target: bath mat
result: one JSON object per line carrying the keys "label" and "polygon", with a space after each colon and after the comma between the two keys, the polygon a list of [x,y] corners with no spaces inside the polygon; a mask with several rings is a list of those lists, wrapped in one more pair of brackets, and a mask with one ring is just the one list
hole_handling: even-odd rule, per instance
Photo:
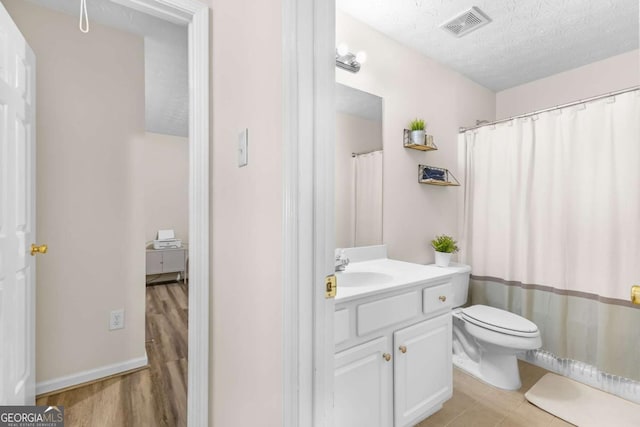
{"label": "bath mat", "polygon": [[640,426],[640,405],[631,402],[559,375],[548,373],[539,380],[525,395],[528,401],[542,409],[570,423],[580,427],[625,426]]}

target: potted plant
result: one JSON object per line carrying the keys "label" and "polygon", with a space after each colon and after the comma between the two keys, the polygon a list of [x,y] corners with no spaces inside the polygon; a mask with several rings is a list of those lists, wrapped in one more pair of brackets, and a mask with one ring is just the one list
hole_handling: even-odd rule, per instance
{"label": "potted plant", "polygon": [[452,254],[457,253],[459,249],[455,240],[451,236],[445,235],[441,235],[432,240],[431,244],[435,251],[435,262],[437,266],[442,267],[447,267],[450,263]]}
{"label": "potted plant", "polygon": [[413,144],[420,145],[425,145],[425,124],[424,120],[415,118],[417,119],[411,121],[410,125],[411,135],[411,140]]}

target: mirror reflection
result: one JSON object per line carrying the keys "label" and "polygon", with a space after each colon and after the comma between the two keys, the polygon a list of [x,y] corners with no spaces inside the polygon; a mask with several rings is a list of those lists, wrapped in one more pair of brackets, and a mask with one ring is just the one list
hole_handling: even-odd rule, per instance
{"label": "mirror reflection", "polygon": [[351,247],[382,244],[383,158],[382,125],[382,98],[336,82],[336,137],[335,170],[336,242],[336,247]]}

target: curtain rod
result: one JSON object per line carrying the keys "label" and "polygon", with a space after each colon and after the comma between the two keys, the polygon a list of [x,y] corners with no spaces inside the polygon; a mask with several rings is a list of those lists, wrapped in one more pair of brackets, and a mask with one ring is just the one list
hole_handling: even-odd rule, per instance
{"label": "curtain rod", "polygon": [[357,153],[353,153],[352,151],[352,157],[356,157],[357,156],[369,154],[377,152],[379,152],[384,151],[381,149],[376,149],[378,150],[367,151],[369,152]]}
{"label": "curtain rod", "polygon": [[629,92],[640,90],[640,85],[632,87],[584,99],[536,111],[490,122],[467,128],[463,127],[459,127],[459,133],[463,133],[467,131],[474,130],[482,127],[495,125],[517,119],[531,116],[542,113],[556,110],[600,99],[618,95]]}

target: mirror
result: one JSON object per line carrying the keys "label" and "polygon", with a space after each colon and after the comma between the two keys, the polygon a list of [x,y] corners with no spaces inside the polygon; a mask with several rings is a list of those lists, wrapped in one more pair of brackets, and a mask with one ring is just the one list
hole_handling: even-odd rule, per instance
{"label": "mirror", "polygon": [[341,248],[382,244],[383,158],[382,121],[382,98],[341,84],[336,83],[336,130],[335,175],[336,237],[336,247]]}

